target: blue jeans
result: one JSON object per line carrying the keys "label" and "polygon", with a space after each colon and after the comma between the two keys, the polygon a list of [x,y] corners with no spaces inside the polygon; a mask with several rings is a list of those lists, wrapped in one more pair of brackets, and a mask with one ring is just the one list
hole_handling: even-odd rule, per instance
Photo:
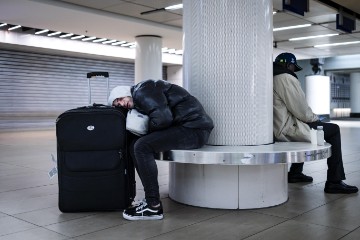
{"label": "blue jeans", "polygon": [[158,178],[158,171],[154,156],[156,153],[178,149],[194,149],[202,147],[207,143],[211,130],[196,129],[188,128],[181,126],[174,126],[163,130],[153,132],[149,134],[133,140],[130,144],[130,153],[134,161],[135,166],[144,188],[146,201],[151,205],[157,205],[160,201]]}

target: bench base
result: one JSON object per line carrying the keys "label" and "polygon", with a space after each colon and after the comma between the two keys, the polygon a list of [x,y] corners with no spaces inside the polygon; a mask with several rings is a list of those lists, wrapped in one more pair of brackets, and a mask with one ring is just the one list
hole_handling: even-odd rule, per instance
{"label": "bench base", "polygon": [[223,209],[249,209],[269,207],[281,204],[287,201],[288,197],[288,190],[287,175],[288,169],[287,164],[247,165],[236,166],[232,165],[191,164],[170,162],[169,167],[169,197],[175,201],[185,204],[194,206]]}
{"label": "bench base", "polygon": [[287,180],[288,164],[319,160],[327,158],[331,156],[331,146],[328,142],[321,146],[314,145],[310,143],[298,142],[276,142],[275,144],[252,146],[213,146],[207,145],[199,149],[185,150],[172,150],[167,152],[159,153],[158,160],[170,161],[169,172],[169,197],[178,202],[190,205],[201,207],[228,209],[249,209],[270,207],[281,204],[287,201],[288,197],[288,185]]}

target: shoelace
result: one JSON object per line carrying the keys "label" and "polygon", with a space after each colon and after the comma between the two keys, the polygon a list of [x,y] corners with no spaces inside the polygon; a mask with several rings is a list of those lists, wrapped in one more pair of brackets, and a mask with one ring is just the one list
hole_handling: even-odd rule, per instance
{"label": "shoelace", "polygon": [[147,203],[145,201],[141,201],[137,207],[136,206],[136,211],[142,210],[147,207]]}

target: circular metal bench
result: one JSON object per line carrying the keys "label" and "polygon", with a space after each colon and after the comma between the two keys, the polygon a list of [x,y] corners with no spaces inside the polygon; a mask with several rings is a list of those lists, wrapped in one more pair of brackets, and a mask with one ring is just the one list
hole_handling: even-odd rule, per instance
{"label": "circular metal bench", "polygon": [[319,160],[327,158],[331,156],[331,145],[327,143],[323,146],[314,145],[310,143],[298,142],[277,142],[273,144],[254,146],[213,146],[207,145],[199,149],[187,150],[173,150],[164,153],[160,153],[156,159],[170,161],[169,172],[169,197],[178,202],[190,205],[202,207],[228,209],[247,209],[268,207],[278,205],[287,201],[288,197],[288,185],[287,180],[288,164]]}

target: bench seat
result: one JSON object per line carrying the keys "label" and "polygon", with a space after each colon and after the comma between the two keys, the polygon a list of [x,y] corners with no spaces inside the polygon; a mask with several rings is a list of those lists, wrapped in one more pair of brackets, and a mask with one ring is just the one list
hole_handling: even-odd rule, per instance
{"label": "bench seat", "polygon": [[327,143],[323,146],[312,145],[311,143],[297,142],[277,142],[273,144],[254,146],[212,146],[208,145],[199,149],[187,150],[173,150],[159,154],[158,160],[170,161],[169,172],[169,197],[178,202],[194,206],[213,208],[230,209],[247,209],[268,207],[278,205],[287,201],[288,197],[288,185],[287,180],[288,164],[325,159],[331,156],[331,145]]}

